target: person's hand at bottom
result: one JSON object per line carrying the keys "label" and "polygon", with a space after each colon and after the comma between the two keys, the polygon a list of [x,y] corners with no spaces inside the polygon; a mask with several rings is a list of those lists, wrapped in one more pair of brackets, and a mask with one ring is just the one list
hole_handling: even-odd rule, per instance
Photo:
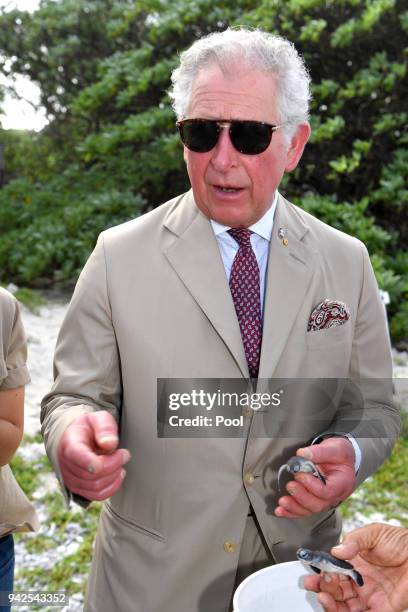
{"label": "person's hand at bottom", "polygon": [[304,585],[306,589],[318,593],[318,598],[326,612],[404,612],[408,607],[408,529],[382,524],[371,524],[355,530],[346,535],[341,545],[332,548],[331,552],[337,557],[351,562],[356,570],[363,576],[364,585],[359,587],[347,576],[327,573],[316,576],[308,576],[304,578]]}

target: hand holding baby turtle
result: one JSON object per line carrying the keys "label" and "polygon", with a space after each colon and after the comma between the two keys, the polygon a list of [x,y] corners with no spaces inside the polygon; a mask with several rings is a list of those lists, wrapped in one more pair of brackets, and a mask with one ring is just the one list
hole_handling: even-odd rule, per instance
{"label": "hand holding baby turtle", "polygon": [[343,574],[351,577],[354,581],[360,587],[364,585],[364,581],[360,573],[356,570],[354,568],[352,564],[346,561],[339,559],[328,553],[323,551],[312,551],[306,548],[298,548],[296,555],[298,559],[309,566],[316,573],[320,574],[322,571]]}
{"label": "hand holding baby turtle", "polygon": [[[353,446],[349,439],[335,436],[325,439],[320,443],[296,449],[296,457],[290,459],[279,473],[279,477],[286,469],[295,478],[293,482],[285,483],[288,494],[279,497],[274,513],[277,517],[294,519],[326,511],[336,506],[348,497],[354,489],[356,484],[355,453]],[[278,478],[274,489],[278,490],[278,482],[283,489],[283,483]],[[309,473],[296,469],[296,466],[306,469]]]}
{"label": "hand holding baby turtle", "polygon": [[283,471],[285,470],[291,474],[295,474],[301,472],[310,473],[321,480],[323,484],[326,484],[326,479],[317,468],[313,461],[304,458],[300,456],[292,456],[287,462],[287,463],[281,466],[278,473],[278,488],[280,491],[280,479]]}

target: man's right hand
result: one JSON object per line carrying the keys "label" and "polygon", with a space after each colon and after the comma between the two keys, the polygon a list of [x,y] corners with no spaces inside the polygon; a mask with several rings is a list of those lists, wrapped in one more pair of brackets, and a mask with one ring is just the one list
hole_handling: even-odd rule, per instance
{"label": "man's right hand", "polygon": [[98,411],[77,417],[68,427],[62,435],[58,448],[58,460],[64,483],[69,490],[89,500],[101,501],[110,497],[119,490],[126,473],[123,467],[132,457],[127,449],[118,449],[118,426],[112,415],[106,411]]}

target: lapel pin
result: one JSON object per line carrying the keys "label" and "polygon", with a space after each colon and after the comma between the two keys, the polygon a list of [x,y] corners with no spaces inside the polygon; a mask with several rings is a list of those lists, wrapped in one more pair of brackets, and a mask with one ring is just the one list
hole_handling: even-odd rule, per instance
{"label": "lapel pin", "polygon": [[278,235],[279,239],[281,239],[284,246],[288,246],[287,231],[285,228],[280,227],[278,231]]}

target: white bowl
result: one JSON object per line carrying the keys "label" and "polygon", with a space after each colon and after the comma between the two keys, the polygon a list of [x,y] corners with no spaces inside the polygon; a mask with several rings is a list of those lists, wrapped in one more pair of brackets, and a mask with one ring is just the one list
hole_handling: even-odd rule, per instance
{"label": "white bowl", "polygon": [[234,595],[233,602],[234,612],[281,612],[285,610],[292,612],[322,612],[322,608],[317,599],[317,595],[302,588],[300,578],[310,573],[300,561],[295,561],[275,565],[265,568],[247,577],[239,586]]}

